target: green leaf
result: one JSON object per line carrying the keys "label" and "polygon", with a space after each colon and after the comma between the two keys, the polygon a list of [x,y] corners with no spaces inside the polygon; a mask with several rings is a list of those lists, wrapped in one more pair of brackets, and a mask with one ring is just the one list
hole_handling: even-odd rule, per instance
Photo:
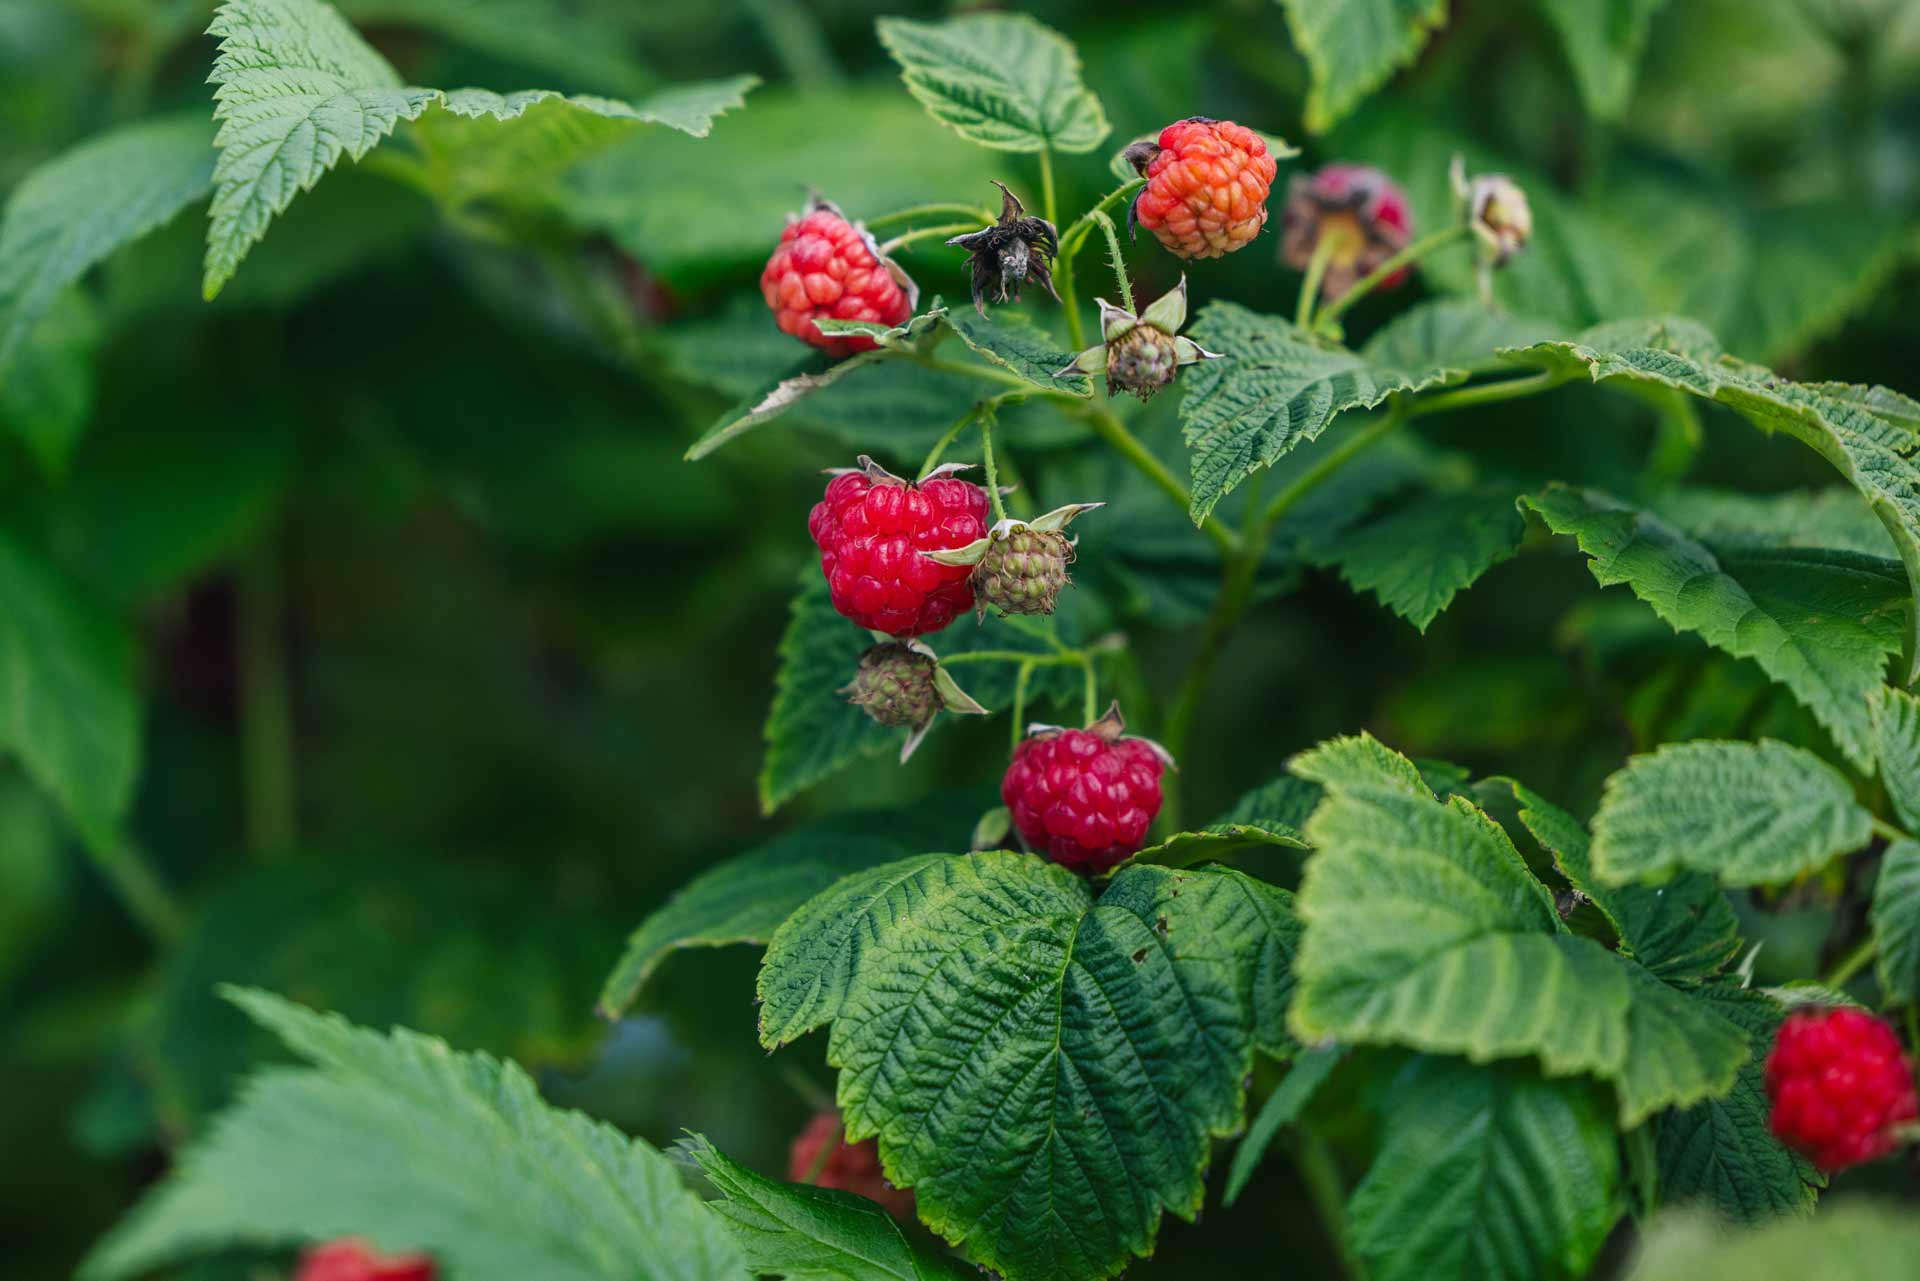
{"label": "green leaf", "polygon": [[774,1047],[831,1018],[828,1060],[841,1069],[838,1097],[852,1141],[876,1135],[889,1181],[914,1189],[921,1219],[981,1264],[1018,1281],[1093,1281],[1150,1252],[1163,1210],[1191,1219],[1199,1209],[1210,1140],[1238,1128],[1254,1049],[1281,1050],[1294,926],[1287,893],[1223,868],[1179,871],[1141,865],[1123,870],[1096,901],[1084,880],[1030,855],[995,852],[968,856],[924,855],[843,880],[784,924],[769,947],[761,981],[763,1043]]}
{"label": "green leaf", "polygon": [[1311,339],[1288,320],[1256,313],[1231,302],[1212,302],[1203,309],[1190,334],[1194,341],[1226,358],[1202,362],[1184,371],[1180,411],[1183,435],[1190,450],[1193,487],[1191,516],[1200,524],[1222,498],[1259,467],[1270,465],[1289,451],[1317,438],[1340,412],[1377,406],[1395,391],[1414,391],[1456,380],[1462,374],[1441,367],[1412,371],[1377,365],[1350,351]]}
{"label": "green leaf", "polygon": [[201,114],[167,117],[117,128],[87,141],[29,173],[12,192],[0,221],[0,386],[8,386],[29,336],[67,288],[114,251],[160,227],[210,191],[213,162],[210,127]]}
{"label": "green leaf", "polygon": [[1446,369],[1465,374],[1499,370],[1506,366],[1499,349],[1547,341],[1561,332],[1554,322],[1516,315],[1464,298],[1435,298],[1412,306],[1386,323],[1371,336],[1360,352],[1369,363],[1388,368],[1411,369]]}
{"label": "green leaf", "polygon": [[1389,1085],[1381,1148],[1348,1204],[1349,1240],[1373,1281],[1524,1281],[1585,1276],[1618,1215],[1618,1142],[1602,1097],[1584,1083],[1547,1081],[1525,1065],[1476,1067],[1454,1060],[1421,1056],[1408,1063]]}
{"label": "green leaf", "polygon": [[1890,845],[1883,857],[1871,905],[1870,916],[1876,948],[1876,971],[1885,1002],[1896,1005],[1910,1005],[1920,1000],[1920,842],[1900,840]]}
{"label": "green leaf", "polygon": [[1865,1199],[1847,1201],[1815,1216],[1798,1217],[1749,1231],[1729,1232],[1709,1216],[1663,1215],[1652,1225],[1627,1281],[1803,1281],[1807,1278],[1901,1278],[1920,1272],[1920,1228],[1907,1207]]}
{"label": "green leaf", "polygon": [[1428,491],[1392,504],[1384,514],[1324,541],[1309,541],[1303,552],[1309,563],[1336,569],[1356,591],[1374,591],[1383,604],[1423,632],[1454,597],[1494,565],[1516,554],[1525,532],[1525,522],[1509,492],[1481,490],[1461,493]]}
{"label": "green leaf", "polygon": [[1909,602],[1907,579],[1898,562],[1851,552],[1777,547],[1738,546],[1716,551],[1654,515],[1599,492],[1557,485],[1522,501],[1556,533],[1573,536],[1591,559],[1589,566],[1601,586],[1625,584],[1676,631],[1695,632],[1717,649],[1755,661],[1768,676],[1786,686],[1816,717],[1850,759],[1864,768],[1872,759],[1867,698],[1884,680],[1888,657],[1900,649]]}
{"label": "green leaf", "polygon": [[1631,1050],[1623,1062],[1619,1080],[1622,1128],[1634,1127],[1664,1108],[1689,1106],[1727,1094],[1750,1055],[1748,1039],[1741,1029],[1722,1017],[1710,1003],[1667,985],[1639,966],[1624,966],[1634,993],[1628,1009],[1627,1037]]}
{"label": "green leaf", "polygon": [[943,1255],[915,1249],[894,1219],[874,1203],[846,1191],[768,1180],[722,1154],[697,1134],[679,1145],[698,1165],[723,1198],[708,1204],[727,1226],[755,1275],[778,1275],[786,1281],[976,1281],[978,1273]]}
{"label": "green leaf", "polygon": [[1055,151],[1074,153],[1092,151],[1111,131],[1099,101],[1081,82],[1079,58],[1070,42],[1044,25],[1019,14],[978,14],[934,24],[884,17],[876,23],[878,38],[899,65],[910,93],[936,118],[969,139],[995,149],[1018,152]]}
{"label": "green leaf", "polygon": [[1562,46],[1589,114],[1604,120],[1617,120],[1624,114],[1630,98],[1639,61],[1653,16],[1667,0],[1540,0],[1543,10],[1559,31]]}
{"label": "green leaf", "polygon": [[1306,822],[1324,794],[1318,786],[1291,774],[1284,774],[1274,780],[1244,794],[1216,825],[1250,825],[1274,832],[1300,836]]}
{"label": "green leaf", "polygon": [[6,536],[0,534],[0,749],[18,758],[29,776],[56,800],[88,842],[100,848],[112,842],[132,796],[140,755],[140,708],[133,681],[133,645],[117,620],[77,595],[53,568]]}
{"label": "green leaf", "polygon": [[451,1273],[478,1281],[536,1276],[563,1281],[645,1278],[661,1281],[736,1281],[746,1275],[743,1258],[719,1221],[682,1185],[672,1165],[653,1149],[581,1114],[548,1107],[525,1071],[487,1056],[452,1052],[443,1041],[401,1029],[382,1035],[256,990],[228,989],[231,999],[314,1067],[265,1072],[139,1207],[95,1248],[80,1270],[85,1281],[113,1281],[209,1250],[241,1245],[268,1247],[348,1235],[367,1236],[386,1249],[425,1249]]}
{"label": "green leaf", "polygon": [[1236,1202],[1280,1130],[1298,1117],[1319,1087],[1338,1065],[1346,1051],[1338,1045],[1326,1045],[1308,1050],[1299,1056],[1279,1085],[1269,1096],[1245,1136],[1236,1147],[1222,1201],[1229,1208]]}
{"label": "green leaf", "polygon": [[989,319],[963,308],[947,315],[947,323],[968,347],[994,365],[1007,370],[1044,390],[1067,391],[1083,396],[1091,396],[1091,381],[1084,373],[1056,379],[1053,374],[1070,364],[1077,353],[1062,349],[1058,342],[1024,315],[1002,309]]}
{"label": "green leaf", "polygon": [[1593,828],[1592,862],[1596,873],[1605,882],[1658,881],[1677,870],[1690,869],[1715,875],[1724,885],[1746,885],[1784,881],[1866,845],[1871,836],[1871,815],[1857,804],[1847,778],[1809,751],[1770,740],[1753,743],[1704,741],[1665,745],[1652,754],[1637,756],[1608,778]]}
{"label": "green leaf", "polygon": [[1882,685],[1874,691],[1869,702],[1870,720],[1873,738],[1873,756],[1895,813],[1911,829],[1920,826],[1920,698],[1908,691]]}
{"label": "green leaf", "polygon": [[[1690,321],[1671,319],[1621,322],[1592,329],[1573,342],[1541,344],[1510,353],[1517,361],[1599,381],[1621,379],[1628,383],[1672,388],[1728,405],[1765,430],[1784,430],[1821,454],[1864,496],[1897,545],[1911,585],[1920,574],[1920,466],[1914,458],[1920,439],[1893,418],[1880,416],[1861,395],[1840,395],[1818,386],[1801,386],[1721,353],[1711,334]],[[1920,611],[1910,611],[1903,667],[1909,680],[1920,675]]]}
{"label": "green leaf", "polygon": [[86,428],[94,407],[96,350],[102,334],[98,310],[82,287],[70,287],[57,297],[6,366],[0,380],[0,427],[18,437],[48,476],[65,478],[72,450]]}
{"label": "green leaf", "polygon": [[1447,0],[1281,0],[1293,41],[1309,66],[1312,81],[1305,110],[1305,126],[1315,134],[1329,129],[1398,70],[1411,64],[1433,31],[1446,23]]}
{"label": "green leaf", "polygon": [[509,63],[549,71],[586,88],[625,95],[646,91],[654,79],[633,56],[636,27],[631,14],[615,9],[583,9],[565,0],[342,0],[339,9],[358,26],[408,27],[441,35],[450,42]]}
{"label": "green leaf", "polygon": [[1306,844],[1296,833],[1275,831],[1253,824],[1219,823],[1200,830],[1178,833],[1137,852],[1127,862],[1151,863],[1171,867],[1187,867],[1206,862],[1224,861],[1246,853],[1275,848],[1306,849]]}
{"label": "green leaf", "polygon": [[659,964],[674,950],[746,943],[765,944],[788,916],[841,877],[908,854],[896,841],[839,830],[804,830],[785,835],[710,869],[690,882],[636,928],[618,965],[608,977],[597,1006],[604,1018],[617,1018],[632,1004]]}
{"label": "green leaf", "polygon": [[17,774],[0,772],[0,998],[7,994],[17,971],[45,935],[60,923],[59,900],[64,892],[65,868],[61,827],[47,799]]}
{"label": "green leaf", "polygon": [[1702,541],[1719,548],[1761,548],[1804,547],[1855,552],[1884,559],[1898,559],[1898,552],[1888,533],[1857,490],[1836,486],[1760,495],[1727,490],[1687,487],[1662,491],[1653,503],[1659,514]]}

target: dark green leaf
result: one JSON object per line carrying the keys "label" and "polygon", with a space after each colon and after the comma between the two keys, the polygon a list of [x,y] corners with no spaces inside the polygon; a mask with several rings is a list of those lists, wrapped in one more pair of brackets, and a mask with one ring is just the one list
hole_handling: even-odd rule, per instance
{"label": "dark green leaf", "polygon": [[1081,84],[1079,59],[1070,41],[1025,15],[983,13],[932,24],[884,17],[876,24],[880,41],[899,64],[908,89],[934,117],[975,142],[1001,150],[1083,152],[1095,149],[1111,130],[1098,99]]}
{"label": "dark green leaf", "polygon": [[1311,1100],[1315,1092],[1342,1059],[1345,1050],[1335,1044],[1308,1049],[1297,1058],[1277,1088],[1271,1093],[1235,1151],[1222,1201],[1224,1205],[1231,1207],[1239,1197],[1280,1130],[1297,1118]]}

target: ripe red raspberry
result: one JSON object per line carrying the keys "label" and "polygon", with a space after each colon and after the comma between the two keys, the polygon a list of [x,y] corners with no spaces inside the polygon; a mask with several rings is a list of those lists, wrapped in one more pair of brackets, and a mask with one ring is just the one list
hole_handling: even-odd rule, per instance
{"label": "ripe red raspberry", "polygon": [[[1321,242],[1331,236],[1330,255],[1322,281],[1322,296],[1330,300],[1337,298],[1410,242],[1413,230],[1411,208],[1403,190],[1379,169],[1362,165],[1337,163],[1292,179],[1284,212],[1282,259],[1289,266],[1305,272]],[[1407,279],[1408,269],[1402,268],[1385,277],[1379,288],[1394,288]]]}
{"label": "ripe red raspberry", "polygon": [[381,1256],[368,1242],[355,1238],[342,1238],[307,1250],[303,1255],[294,1281],[435,1281],[437,1272],[434,1260],[424,1255]]}
{"label": "ripe red raspberry", "polygon": [[821,566],[836,610],[862,627],[902,638],[937,632],[974,605],[969,565],[943,565],[919,553],[961,547],[985,536],[989,503],[984,489],[946,474],[951,468],[942,468],[917,486],[887,472],[864,455],[858,469],[837,472],[809,517],[809,532],[821,551]]}
{"label": "ripe red raspberry", "polygon": [[1153,233],[1168,250],[1186,259],[1221,257],[1253,240],[1267,219],[1266,201],[1278,166],[1260,135],[1231,122],[1195,117],[1165,127],[1156,142],[1139,142],[1128,148],[1125,156],[1148,182],[1131,207],[1133,220]]}
{"label": "ripe red raspberry", "polygon": [[882,256],[872,237],[859,225],[848,221],[834,205],[815,196],[804,215],[788,224],[761,277],[762,292],[782,331],[837,356],[876,348],[873,340],[860,336],[829,338],[814,322],[824,318],[900,325],[910,317],[917,300],[917,288],[898,266]]}
{"label": "ripe red raspberry", "polygon": [[1072,870],[1102,873],[1139,850],[1162,803],[1160,780],[1168,760],[1163,749],[1145,739],[1123,737],[1124,724],[1116,703],[1105,716],[1083,730],[1036,726],[1017,747],[1000,789],[1014,824],[1029,846]]}
{"label": "ripe red raspberry", "polygon": [[1864,1011],[1845,1007],[1793,1014],[1782,1024],[1765,1065],[1766,1084],[1772,1103],[1770,1127],[1781,1140],[1805,1153],[1824,1170],[1835,1171],[1884,1156],[1900,1143],[1895,1129],[1920,1115],[1912,1071],[1891,1026]]}
{"label": "ripe red raspberry", "polygon": [[[914,1197],[910,1191],[893,1187],[885,1179],[873,1139],[850,1145],[844,1141],[841,1117],[835,1112],[818,1113],[790,1146],[788,1176],[790,1181],[852,1192],[872,1200],[897,1219],[910,1222],[914,1215]],[[823,1158],[828,1144],[833,1145]]]}

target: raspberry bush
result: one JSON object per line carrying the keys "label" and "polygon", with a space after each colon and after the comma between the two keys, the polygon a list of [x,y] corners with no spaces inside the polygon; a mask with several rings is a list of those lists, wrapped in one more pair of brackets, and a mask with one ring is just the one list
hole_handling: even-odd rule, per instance
{"label": "raspberry bush", "polygon": [[0,172],[0,1071],[24,1276],[284,1276],[299,1281],[914,1281],[1300,1276],[1399,1281],[1920,1276],[1920,606],[1920,404],[1909,396],[1920,256],[1915,20],[1893,2],[1158,5],[920,6],[870,22],[857,6],[226,0],[216,6],[16,6],[0,24],[5,129],[23,142]]}

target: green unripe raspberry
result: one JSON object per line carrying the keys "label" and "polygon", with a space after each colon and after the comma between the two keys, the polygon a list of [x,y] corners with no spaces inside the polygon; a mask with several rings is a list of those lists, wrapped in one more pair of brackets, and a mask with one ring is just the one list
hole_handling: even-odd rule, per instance
{"label": "green unripe raspberry", "polygon": [[882,643],[869,648],[862,656],[854,680],[840,692],[852,703],[863,708],[874,721],[888,727],[918,727],[931,721],[942,705],[934,681],[936,660],[898,643]]}
{"label": "green unripe raspberry", "polygon": [[983,609],[990,606],[1006,614],[1052,614],[1059,591],[1070,582],[1067,569],[1073,558],[1072,543],[1059,531],[1042,531],[1018,526],[992,541],[975,571],[972,582],[977,601]]}
{"label": "green unripe raspberry", "polygon": [[1108,344],[1107,369],[1109,395],[1119,391],[1132,392],[1144,400],[1172,381],[1179,364],[1179,355],[1173,336],[1149,324],[1140,323]]}

